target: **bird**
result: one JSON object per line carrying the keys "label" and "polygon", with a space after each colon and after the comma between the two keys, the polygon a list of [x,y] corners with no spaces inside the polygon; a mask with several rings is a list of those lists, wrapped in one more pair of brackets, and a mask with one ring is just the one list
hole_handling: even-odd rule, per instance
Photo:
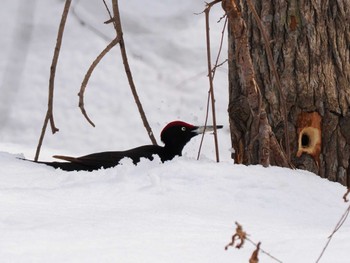
{"label": "bird", "polygon": [[[154,145],[146,145],[123,151],[110,151],[94,153],[78,157],[65,156],[61,155],[55,155],[52,157],[63,161],[45,162],[47,161],[35,161],[36,163],[43,164],[66,171],[90,171],[98,170],[102,168],[107,169],[118,165],[123,158],[130,158],[135,165],[143,158],[154,160],[154,155],[158,155],[161,161],[163,162],[172,160],[175,156],[181,156],[184,146],[194,137],[205,132],[210,132],[214,131],[214,126],[197,126],[178,120],[169,123],[162,129],[160,136],[161,140],[164,144],[164,146]],[[221,129],[223,125],[216,125],[216,129]]]}

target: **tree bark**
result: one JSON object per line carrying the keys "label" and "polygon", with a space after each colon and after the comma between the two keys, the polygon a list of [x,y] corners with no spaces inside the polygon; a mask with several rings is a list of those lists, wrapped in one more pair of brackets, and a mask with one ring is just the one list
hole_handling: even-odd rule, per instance
{"label": "tree bark", "polygon": [[[349,163],[350,153],[350,0],[272,0],[268,1],[252,0],[269,38],[274,60],[282,85],[282,92],[287,101],[281,102],[275,77],[269,63],[262,34],[246,2],[241,0],[230,0],[236,3],[245,23],[256,82],[260,88],[262,100],[262,109],[266,112],[268,122],[276,139],[285,148],[285,124],[281,104],[285,103],[287,111],[288,127],[288,135],[290,142],[291,162],[297,168],[309,170],[332,181],[337,181],[344,185],[350,186],[350,167]],[[251,109],[248,95],[242,80],[242,69],[237,56],[237,41],[234,35],[229,32],[229,112],[232,143],[235,152],[233,156],[236,163],[253,164],[261,163],[261,156],[269,157],[271,165],[278,165],[271,146],[265,151],[266,145],[249,136],[253,129],[254,113]],[[229,22],[229,31],[236,26]],[[253,151],[249,151],[249,147],[253,147]]]}

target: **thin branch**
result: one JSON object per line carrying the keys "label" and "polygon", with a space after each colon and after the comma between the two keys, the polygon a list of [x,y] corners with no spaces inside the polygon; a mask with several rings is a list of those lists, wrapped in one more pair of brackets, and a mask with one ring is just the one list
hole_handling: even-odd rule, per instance
{"label": "thin branch", "polygon": [[247,237],[249,236],[243,229],[242,225],[241,225],[237,222],[235,222],[236,226],[236,230],[235,234],[231,237],[232,241],[229,244],[225,246],[225,250],[229,249],[227,248],[235,245],[236,241],[240,241],[239,242],[235,247],[238,249],[242,248],[245,243],[245,241],[248,241],[261,251],[263,253],[268,256],[272,259],[280,263],[282,263],[282,261],[273,256],[265,250],[261,249],[260,244],[262,243],[256,243]]}
{"label": "thin branch", "polygon": [[286,100],[284,94],[282,90],[282,85],[278,74],[275,66],[272,52],[270,46],[269,42],[270,43],[260,18],[256,11],[256,10],[251,0],[247,0],[248,5],[253,14],[262,35],[265,43],[265,47],[267,55],[268,60],[276,81],[277,86],[279,91],[280,97],[281,102],[280,103],[282,109],[282,113],[284,118],[284,125],[285,125],[284,129],[286,153],[288,162],[290,162],[290,142],[288,132],[288,120],[286,104]]}
{"label": "thin branch", "polygon": [[120,39],[119,43],[125,70],[131,90],[133,95],[144,125],[151,140],[154,145],[157,145],[157,142],[155,138],[151,128],[148,122],[146,115],[144,111],[140,100],[134,83],[130,67],[128,61],[126,50],[123,37],[123,33],[121,23],[120,15],[119,11],[118,0],[112,0],[114,17],[113,17],[115,29],[117,35]]}
{"label": "thin branch", "polygon": [[75,1],[75,4],[70,8],[71,12],[71,13],[83,27],[85,27],[92,32],[104,40],[108,42],[112,41],[111,40],[111,38],[95,27],[90,23],[84,20],[79,14],[80,13],[76,11],[76,5],[77,7],[79,3],[80,5],[80,0],[79,1]]}
{"label": "thin branch", "polygon": [[272,259],[276,261],[277,262],[282,263],[282,261],[273,256],[268,252],[262,249],[261,248],[259,244],[261,243],[259,242],[260,243],[256,243],[247,237],[246,238],[247,242],[248,241],[255,246],[264,254],[268,256]]}
{"label": "thin branch", "polygon": [[213,126],[214,140],[216,156],[216,161],[219,162],[219,150],[218,145],[217,130],[215,103],[214,87],[213,82],[213,75],[211,61],[211,56],[210,35],[209,14],[211,6],[208,5],[206,9],[205,10],[206,32],[207,53],[208,73],[209,82],[210,88],[210,92],[211,104],[212,112]]}
{"label": "thin branch", "polygon": [[39,140],[34,160],[38,161],[39,156],[41,148],[45,134],[48,123],[50,121],[51,130],[54,135],[59,129],[55,126],[53,114],[53,106],[54,86],[55,76],[60,50],[62,44],[62,40],[65,26],[67,18],[71,3],[71,0],[66,0],[61,20],[59,27],[57,39],[53,57],[52,62],[50,69],[49,89],[48,102],[48,108],[44,122],[41,134]]}
{"label": "thin branch", "polygon": [[317,263],[319,262],[327,248],[331,240],[335,234],[343,225],[347,219],[348,216],[350,212],[350,205],[346,210],[344,214],[342,216],[335,227],[332,233],[328,238],[328,240],[321,253],[319,257],[316,262]]}
{"label": "thin branch", "polygon": [[[110,10],[105,0],[103,0],[104,5],[107,11],[110,18],[111,23],[112,22],[114,22],[114,19],[111,12],[110,11]],[[105,21],[107,22],[103,22],[106,24],[110,23],[108,22],[110,21]]]}
{"label": "thin branch", "polygon": [[78,94],[79,98],[79,108],[80,108],[83,115],[90,124],[94,127],[96,126],[88,116],[84,106],[84,96],[87,85],[92,73],[96,67],[102,59],[115,45],[119,43],[119,39],[117,36],[97,57],[93,62],[89,68],[87,72],[81,85],[81,88]]}
{"label": "thin branch", "polygon": [[[209,115],[210,99],[210,91],[208,91],[207,102],[206,106],[206,110],[204,126],[206,127],[207,125]],[[200,142],[197,156],[197,160],[199,160],[203,144],[204,140],[205,133],[202,133]]]}
{"label": "thin branch", "polygon": [[[224,61],[218,64],[214,65],[213,70],[212,68],[213,75],[213,79],[217,68],[221,67],[223,65],[228,62],[228,59],[225,59]],[[217,61],[216,63],[218,63]]]}
{"label": "thin branch", "polygon": [[219,64],[218,63],[223,47],[224,38],[227,25],[228,20],[227,15],[226,17],[223,28],[221,33],[221,37],[220,42],[219,49],[215,64],[214,68],[212,69],[213,73],[213,78],[215,77],[216,69],[228,61],[228,59]]}
{"label": "thin branch", "polygon": [[[220,55],[222,51],[223,47],[224,36],[226,31],[228,20],[227,14],[224,14],[220,19],[218,22],[218,23],[221,22],[222,19],[225,18],[225,20],[223,28],[221,32],[221,38],[220,42],[218,55],[216,61],[216,65],[218,65],[218,63]],[[223,63],[220,64],[219,65],[220,66],[225,62],[229,61],[228,60],[227,58]],[[213,74],[215,75],[215,71]]]}
{"label": "thin branch", "polygon": [[34,161],[38,161],[39,156],[45,134],[46,130],[50,117],[48,112],[47,112],[42,129],[39,140],[36,151]]}
{"label": "thin branch", "polygon": [[[221,33],[221,38],[220,42],[219,49],[216,60],[214,68],[210,71],[212,71],[212,79],[216,78],[215,77],[216,69],[228,61],[227,59],[223,62],[220,64],[218,64],[219,59],[222,51],[223,44],[225,31],[227,24],[227,15],[226,18],[223,28],[223,29]],[[206,112],[205,119],[205,124],[203,125],[207,126],[209,111],[210,101],[211,93],[209,89],[207,100]],[[204,132],[201,136],[201,139],[197,157],[197,160],[199,160],[200,155],[204,139],[205,134]],[[206,9],[209,8],[209,12],[211,6],[209,5],[207,5]],[[204,13],[205,11],[205,10],[203,11]],[[216,2],[218,1],[213,1]]]}
{"label": "thin branch", "polygon": [[222,0],[214,0],[214,1],[207,3],[209,2],[204,2],[206,3],[206,7],[202,12],[198,13],[193,13],[196,15],[200,15],[206,12],[206,9],[210,8],[209,9],[216,4],[222,2]]}
{"label": "thin branch", "polygon": [[[223,0],[215,0],[206,4],[209,9],[216,4],[221,2]],[[205,10],[204,11],[205,13]]]}

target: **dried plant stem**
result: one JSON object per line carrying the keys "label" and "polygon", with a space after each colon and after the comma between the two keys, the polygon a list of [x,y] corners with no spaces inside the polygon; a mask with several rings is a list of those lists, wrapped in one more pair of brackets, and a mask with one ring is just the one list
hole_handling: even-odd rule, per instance
{"label": "dried plant stem", "polygon": [[[207,125],[209,115],[210,101],[210,90],[208,93],[206,106],[206,110],[204,126],[206,127]],[[200,144],[199,147],[197,156],[197,160],[199,160],[202,148],[202,147],[204,140],[205,133],[204,132],[201,136]]]}
{"label": "dried plant stem", "polygon": [[148,122],[146,115],[144,111],[140,100],[134,83],[130,67],[128,61],[126,50],[123,37],[123,33],[121,23],[120,15],[119,11],[118,0],[112,0],[113,10],[114,15],[113,19],[116,32],[117,35],[119,39],[119,43],[122,57],[125,70],[131,90],[134,97],[134,99],[136,103],[144,125],[151,140],[154,145],[157,145],[157,142],[155,138],[151,128]]}
{"label": "dried plant stem", "polygon": [[106,34],[101,31],[97,28],[92,25],[92,24],[85,20],[80,16],[79,12],[76,11],[76,7],[80,4],[81,0],[76,0],[74,4],[70,9],[70,12],[73,16],[80,24],[82,26],[86,28],[93,33],[98,36],[102,39],[108,42],[111,41],[111,38]]}
{"label": "dried plant stem", "polygon": [[217,131],[216,124],[217,126],[216,120],[215,99],[214,91],[213,78],[213,74],[211,62],[211,54],[210,35],[209,14],[211,6],[207,4],[207,7],[204,12],[205,12],[206,30],[206,34],[207,54],[208,76],[209,80],[210,90],[209,90],[211,101],[212,115],[214,132],[214,140],[216,157],[216,161],[219,162],[220,161],[219,154],[218,142]]}
{"label": "dried plant stem", "polygon": [[92,73],[93,72],[95,68],[102,59],[115,45],[119,43],[120,40],[117,36],[97,57],[93,62],[89,68],[87,72],[81,85],[81,86],[80,90],[78,94],[79,98],[79,108],[80,108],[83,115],[90,124],[94,127],[96,126],[88,116],[84,106],[84,96],[86,88],[87,85]]}
{"label": "dried plant stem", "polygon": [[215,0],[209,3],[207,3],[207,7],[211,8],[213,6],[216,4],[221,2],[223,0]]}
{"label": "dried plant stem", "polygon": [[41,134],[39,140],[34,160],[38,161],[39,156],[41,148],[45,134],[48,123],[50,121],[51,130],[54,135],[59,129],[55,126],[53,114],[53,105],[54,87],[55,75],[61,46],[62,42],[62,39],[67,18],[69,10],[71,4],[71,0],[66,0],[61,20],[59,27],[57,39],[52,62],[50,70],[49,89],[48,102],[48,108],[44,122]]}
{"label": "dried plant stem", "polygon": [[328,238],[328,240],[321,253],[319,257],[316,262],[317,263],[319,262],[327,248],[331,240],[337,231],[340,229],[347,219],[350,212],[350,205],[346,210],[345,212],[340,219],[335,227],[335,228],[332,233]]}
{"label": "dried plant stem", "polygon": [[282,263],[282,261],[273,256],[268,252],[262,249],[261,248],[260,246],[261,242],[257,243],[256,243],[247,237],[246,240],[248,241],[259,249],[262,253],[266,255],[277,262]]}
{"label": "dried plant stem", "polygon": [[[221,34],[221,36],[220,45],[216,60],[214,68],[212,70],[212,78],[214,79],[216,71],[217,68],[221,66],[226,62],[228,61],[227,59],[223,62],[219,64],[218,63],[222,50],[224,38],[224,34],[227,24],[227,16]],[[205,121],[204,125],[207,126],[208,119],[209,115],[209,111],[211,94],[210,90],[209,90],[207,98],[206,110]],[[204,132],[201,136],[201,139],[199,148],[197,156],[197,160],[199,160],[200,155],[204,139],[205,134]],[[207,5],[207,8],[209,8],[214,4],[218,2],[217,0],[215,3],[213,2]]]}
{"label": "dried plant stem", "polygon": [[[252,244],[257,248],[257,252],[260,251],[271,258],[272,259],[280,263],[282,263],[282,261],[271,255],[271,254],[264,250],[260,248],[261,242],[257,243],[248,238],[248,234],[244,231],[242,225],[241,225],[237,222],[234,223],[237,225],[235,234],[231,237],[232,241],[229,244],[225,246],[225,250],[226,250],[231,246],[233,247],[236,244],[236,245],[235,248],[240,249],[242,248],[245,242],[245,241],[249,241]],[[237,245],[236,242],[236,241],[240,241],[239,242]]]}

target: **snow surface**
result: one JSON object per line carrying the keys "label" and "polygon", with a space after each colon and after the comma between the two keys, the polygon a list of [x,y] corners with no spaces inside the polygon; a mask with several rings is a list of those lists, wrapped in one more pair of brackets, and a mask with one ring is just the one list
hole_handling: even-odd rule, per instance
{"label": "snow surface", "polygon": [[[136,167],[127,159],[119,167],[93,172],[65,172],[18,159],[22,157],[33,158],[46,110],[49,72],[59,22],[64,2],[60,0],[3,0],[1,10],[0,73],[0,262],[153,262],[247,262],[254,248],[248,241],[241,250],[232,249],[224,250],[235,230],[235,221],[241,223],[253,241],[262,241],[262,248],[284,262],[315,262],[338,221],[348,206],[341,200],[346,187],[320,178],[309,172],[271,167],[233,165],[230,159],[227,108],[227,66],[219,68],[215,79],[217,120],[226,127],[219,132],[221,163],[215,163],[212,137],[206,136],[201,159],[196,160],[200,138],[195,138],[185,147],[184,156],[163,164],[157,159],[153,161],[144,160]],[[52,137],[48,128],[40,159],[50,160],[53,154],[80,155],[98,151],[127,149],[149,142],[128,87],[118,47],[105,57],[92,76],[86,92],[86,109],[97,126],[93,128],[84,120],[79,110],[77,93],[88,66],[113,37],[113,28],[102,23],[108,19],[102,1],[73,1],[74,12],[68,19],[56,77],[55,106],[54,111],[56,123],[60,131]],[[204,122],[208,84],[206,76],[206,53],[203,15],[193,15],[203,10],[205,2],[192,0],[155,0],[149,1],[129,0],[120,2],[126,44],[134,79],[146,112],[156,137],[167,122],[178,119],[197,124]],[[349,262],[350,224],[347,220],[331,242],[321,262]],[[213,61],[218,48],[223,23],[215,23],[223,16],[219,6],[212,9],[212,33]],[[264,254],[260,254],[260,262],[276,262]],[[85,20],[89,27],[80,23],[79,19]],[[88,28],[98,29],[99,36]],[[220,61],[227,56],[225,51]]]}

